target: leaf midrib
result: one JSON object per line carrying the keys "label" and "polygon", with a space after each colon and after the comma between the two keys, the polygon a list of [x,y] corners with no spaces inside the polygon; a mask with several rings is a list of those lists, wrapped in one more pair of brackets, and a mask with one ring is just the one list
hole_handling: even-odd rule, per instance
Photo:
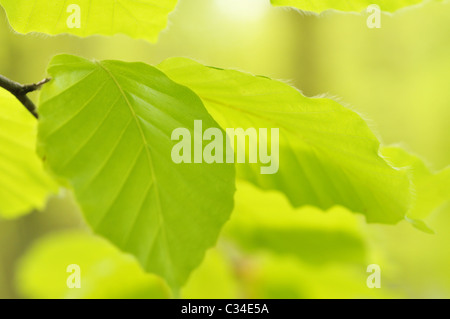
{"label": "leaf midrib", "polygon": [[164,218],[162,214],[162,208],[160,196],[158,188],[158,183],[155,175],[155,171],[152,157],[149,148],[149,144],[145,135],[138,117],[123,89],[112,72],[99,61],[94,61],[108,76],[114,83],[117,87],[119,91],[127,105],[134,120],[137,126],[145,148],[151,172],[154,185],[153,189],[155,193],[158,207],[157,214],[160,222],[158,228],[163,235],[164,243],[166,247],[167,254],[169,263],[173,269],[173,264],[170,252],[167,235],[164,226]]}

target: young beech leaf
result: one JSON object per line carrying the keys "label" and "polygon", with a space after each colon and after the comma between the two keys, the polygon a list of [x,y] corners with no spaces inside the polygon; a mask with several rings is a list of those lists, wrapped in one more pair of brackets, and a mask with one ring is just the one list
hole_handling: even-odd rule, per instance
{"label": "young beech leaf", "polygon": [[13,218],[21,216],[29,212],[33,209],[42,209],[49,193],[57,191],[57,185],[46,173],[43,168],[42,162],[35,152],[37,121],[24,107],[15,97],[5,90],[0,89],[0,218]]}
{"label": "young beech leaf", "polygon": [[263,191],[246,182],[238,182],[235,198],[235,209],[231,219],[224,229],[224,235],[229,238],[248,251],[270,250],[280,255],[290,255],[297,256],[302,260],[310,263],[319,264],[330,262],[365,262],[366,254],[365,242],[361,227],[356,215],[341,207],[336,207],[327,212],[322,211],[314,207],[306,207],[293,209],[284,195],[277,191]]}
{"label": "young beech leaf", "polygon": [[237,165],[237,173],[240,178],[246,179],[265,189],[275,189],[284,192],[294,206],[313,205],[325,210],[335,205],[341,205],[355,212],[363,213],[369,222],[395,223],[403,219],[410,205],[410,185],[406,171],[393,168],[378,153],[380,144],[365,122],[358,114],[328,98],[309,98],[304,96],[296,89],[281,82],[236,71],[207,67],[186,58],[171,58],[158,65],[173,80],[188,87],[198,94],[213,117],[223,128],[279,128],[280,145],[279,156],[279,171],[272,175],[261,175],[259,164]]}
{"label": "young beech leaf", "polygon": [[33,244],[21,259],[18,265],[16,280],[17,287],[22,296],[28,298],[76,299],[99,298],[170,298],[170,290],[161,278],[154,275],[145,273],[133,257],[122,253],[104,239],[89,234],[72,231],[49,235]]}
{"label": "young beech leaf", "polygon": [[318,13],[329,9],[333,9],[343,11],[360,12],[367,9],[369,6],[374,4],[379,6],[382,11],[393,12],[404,7],[419,4],[425,0],[271,0],[271,3],[275,6],[285,6],[294,7],[304,11],[310,11]]}
{"label": "young beech leaf", "polygon": [[414,201],[410,211],[408,212],[407,217],[414,220],[426,218],[437,208],[450,200],[450,166],[438,172],[432,172],[422,160],[418,157],[409,153],[400,147],[394,146],[382,147],[382,154],[391,162],[398,167],[405,168],[410,175],[410,178],[414,185]]}
{"label": "young beech leaf", "polygon": [[158,69],[142,63],[128,63],[117,61],[90,61],[74,56],[62,55],[54,58],[49,65],[48,71],[53,80],[43,88],[40,99],[39,149],[47,160],[48,167],[58,176],[65,178],[70,182],[87,221],[96,233],[103,235],[125,251],[133,253],[145,268],[162,276],[174,287],[182,285],[190,273],[202,260],[205,250],[214,245],[222,226],[228,219],[232,209],[235,186],[234,166],[227,164],[175,164],[171,157],[171,150],[176,142],[171,140],[173,130],[181,127],[193,132],[194,120],[203,120],[203,128],[220,127],[208,114],[201,101],[192,91],[170,80]]}
{"label": "young beech leaf", "polygon": [[112,35],[120,33],[125,34],[133,38],[145,39],[153,42],[157,40],[159,32],[165,28],[167,24],[168,15],[175,7],[178,0],[77,0],[65,1],[43,0],[0,0],[0,4],[4,7],[11,25],[19,33],[40,32],[53,35],[64,33],[68,33],[83,37],[95,34],[106,35]]}

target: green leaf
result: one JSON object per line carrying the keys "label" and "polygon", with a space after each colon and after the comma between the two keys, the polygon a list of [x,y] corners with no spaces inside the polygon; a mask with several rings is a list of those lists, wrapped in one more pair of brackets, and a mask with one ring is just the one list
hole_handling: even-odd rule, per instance
{"label": "green leaf", "polygon": [[[105,35],[125,34],[133,38],[144,39],[154,42],[158,39],[158,33],[166,27],[168,14],[175,8],[177,0],[116,0],[112,1],[88,0],[57,1],[45,0],[0,0],[0,4],[4,7],[11,25],[19,33],[40,32],[54,35],[64,33],[68,33],[83,37],[96,34]],[[80,28],[73,27],[68,21],[73,22],[74,15],[73,5],[79,5]]]}
{"label": "green leaf", "polygon": [[142,63],[128,63],[117,61],[89,61],[78,57],[63,55],[54,58],[50,64],[48,71],[53,80],[42,91],[40,99],[40,113],[39,138],[40,148],[50,169],[57,175],[68,180],[73,187],[76,197],[89,224],[97,233],[103,235],[125,251],[134,254],[145,268],[162,276],[174,287],[182,286],[191,271],[202,261],[205,250],[215,244],[220,230],[232,211],[235,178],[233,164],[175,164],[171,157],[172,146],[177,142],[171,140],[172,131],[183,126],[193,132],[194,120],[202,120],[204,129],[218,126],[208,114],[199,98],[190,90],[173,82],[155,68]]}
{"label": "green leaf", "polygon": [[438,172],[432,172],[423,161],[419,157],[409,153],[401,147],[393,146],[389,147],[383,147],[382,152],[384,156],[396,166],[406,169],[414,186],[414,202],[410,210],[407,215],[409,219],[417,220],[423,219],[430,215],[433,211],[450,200],[450,166]]}
{"label": "green leaf", "polygon": [[[145,273],[140,267],[138,262],[131,256],[120,252],[105,240],[85,233],[73,231],[53,234],[37,241],[25,254],[19,262],[16,275],[16,282],[19,292],[26,298],[76,299],[103,298],[119,299],[130,298],[170,298],[170,290],[161,278],[154,275]],[[75,278],[68,277],[75,274],[74,270],[68,269],[68,265],[78,265],[80,272],[80,288],[74,289],[69,288],[67,283],[74,283]]]}
{"label": "green leaf", "polygon": [[366,248],[364,237],[359,223],[355,216],[343,208],[337,207],[327,212],[322,211],[313,207],[306,207],[298,209],[293,209],[283,194],[275,191],[262,191],[245,182],[239,182],[235,198],[235,209],[231,219],[225,228],[224,235],[232,240],[246,250],[252,252],[266,250],[282,255],[289,255],[298,256],[301,260],[311,263],[320,263],[345,261],[352,262],[365,262]]}
{"label": "green leaf", "polygon": [[222,128],[279,128],[280,141],[279,160],[279,171],[272,175],[261,175],[259,164],[237,165],[237,175],[264,189],[273,189],[283,191],[294,206],[313,205],[325,210],[336,205],[341,205],[355,212],[363,213],[369,222],[395,223],[403,219],[410,206],[410,184],[406,172],[392,167],[379,155],[379,142],[365,122],[358,114],[334,101],[326,98],[309,98],[304,96],[296,89],[281,82],[236,71],[207,67],[186,58],[174,58],[164,61],[159,67],[173,80],[190,88],[200,96],[209,112]]}
{"label": "green leaf", "polygon": [[36,129],[37,121],[24,107],[15,97],[5,90],[0,89],[0,217],[9,219],[18,217],[28,213],[34,209],[42,209],[46,202],[47,196],[52,192],[57,191],[57,186],[45,172],[42,166],[42,162],[35,153],[36,135]]}
{"label": "green leaf", "polygon": [[375,4],[379,6],[382,11],[393,12],[401,8],[413,5],[416,5],[423,2],[423,0],[271,0],[271,3],[275,6],[288,6],[297,8],[304,11],[310,11],[319,13],[326,10],[333,9],[343,11],[347,11],[360,12],[367,9],[369,5]]}

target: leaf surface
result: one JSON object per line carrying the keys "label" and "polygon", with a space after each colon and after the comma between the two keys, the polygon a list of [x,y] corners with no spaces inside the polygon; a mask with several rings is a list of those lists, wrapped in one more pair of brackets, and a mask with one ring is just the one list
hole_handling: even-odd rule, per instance
{"label": "leaf surface", "polygon": [[37,121],[24,107],[15,97],[8,92],[0,88],[0,217],[9,219],[18,217],[28,213],[34,209],[42,209],[46,202],[47,196],[51,193],[57,191],[57,185],[47,174],[43,168],[42,162],[37,155],[35,151],[36,137],[36,129]]}
{"label": "leaf surface", "polygon": [[283,6],[294,7],[301,10],[319,13],[326,10],[332,9],[341,11],[360,12],[367,9],[372,4],[378,5],[382,11],[393,12],[404,7],[415,5],[423,2],[423,0],[271,0],[271,3],[275,6]]}
{"label": "leaf surface", "polygon": [[[159,32],[167,26],[168,15],[175,7],[178,0],[82,0],[62,1],[40,0],[0,0],[0,4],[4,7],[10,23],[15,30],[20,33],[39,32],[55,35],[63,33],[68,33],[83,37],[96,34],[104,35],[125,34],[133,38],[145,39],[153,42],[157,40]],[[70,28],[74,14],[73,5],[78,5],[80,14],[80,28],[74,27]]]}
{"label": "leaf surface", "polygon": [[170,58],[158,66],[173,80],[188,87],[200,96],[209,112],[222,128],[279,128],[279,170],[276,174],[264,175],[260,173],[261,163],[237,165],[237,175],[264,189],[273,189],[283,191],[294,206],[312,205],[325,210],[336,205],[341,205],[353,211],[364,214],[369,222],[395,223],[403,219],[410,206],[410,183],[406,172],[392,167],[379,155],[380,143],[362,118],[356,113],[333,100],[325,98],[309,98],[304,96],[296,89],[281,82],[236,71],[207,67],[186,58]]}
{"label": "leaf surface", "polygon": [[128,63],[117,61],[90,61],[77,57],[65,55],[54,57],[48,69],[53,81],[42,90],[39,109],[41,117],[39,128],[40,150],[47,160],[48,166],[56,175],[69,181],[88,223],[99,234],[103,235],[125,251],[134,254],[145,268],[162,276],[174,287],[182,285],[191,271],[201,262],[206,249],[214,245],[222,226],[228,219],[233,207],[234,181],[234,166],[230,164],[175,164],[171,157],[172,148],[177,142],[171,140],[172,131],[177,128],[185,128],[193,132],[194,120],[202,120],[204,129],[218,126],[208,114],[201,101],[192,91],[175,83],[154,67],[141,63]]}
{"label": "leaf surface", "polygon": [[410,219],[419,220],[424,219],[430,215],[434,210],[448,201],[450,201],[450,166],[438,172],[434,172],[428,168],[424,161],[418,157],[397,146],[390,146],[388,147],[383,147],[382,152],[385,157],[399,167],[406,169],[410,175],[410,178],[414,185],[414,202],[410,210],[407,215]]}

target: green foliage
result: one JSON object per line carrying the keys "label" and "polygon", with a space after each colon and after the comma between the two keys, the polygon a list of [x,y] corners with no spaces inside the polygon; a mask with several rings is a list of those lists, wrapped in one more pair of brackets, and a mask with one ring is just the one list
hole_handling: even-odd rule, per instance
{"label": "green foliage", "polygon": [[40,101],[39,146],[48,166],[55,175],[68,180],[73,189],[87,221],[96,233],[103,235],[125,251],[133,253],[145,268],[162,276],[174,287],[182,285],[190,272],[200,263],[206,249],[214,245],[222,226],[228,218],[232,210],[234,187],[234,166],[227,164],[197,165],[173,163],[170,150],[175,143],[170,139],[174,128],[185,127],[193,131],[194,120],[202,120],[205,128],[218,126],[209,115],[196,95],[186,88],[174,83],[158,70],[142,63],[128,63],[116,61],[94,62],[72,56],[64,55],[53,58],[48,70],[54,80],[42,90]]}
{"label": "green foliage", "polygon": [[[185,58],[171,58],[155,67],[142,63],[87,60],[77,56],[62,55],[54,57],[47,70],[53,81],[44,85],[39,101],[39,126],[14,97],[0,88],[0,219],[13,219],[34,210],[44,210],[47,196],[59,189],[56,180],[69,189],[67,198],[60,197],[40,214],[8,222],[0,220],[1,242],[15,238],[19,253],[27,242],[58,225],[57,218],[68,218],[72,192],[82,213],[68,224],[85,223],[96,235],[79,232],[58,233],[36,241],[18,263],[16,283],[19,296],[30,298],[386,298],[402,296],[396,293],[397,279],[403,276],[430,289],[422,295],[441,295],[448,286],[448,234],[450,190],[450,167],[434,173],[420,158],[398,147],[383,147],[360,114],[331,98],[308,97],[288,84],[262,76],[206,66]],[[406,114],[399,105],[397,117],[390,112],[396,102],[409,110],[416,95],[387,94],[383,89],[404,78],[405,88],[424,90],[416,104],[428,104],[431,98],[445,107],[447,100],[437,97],[448,81],[440,81],[448,68],[445,46],[435,46],[432,40],[416,51],[418,56],[438,48],[433,64],[432,72],[419,72],[420,82],[408,77],[415,56],[383,50],[379,40],[384,32],[390,33],[394,18],[382,26],[386,31],[369,32],[361,15],[338,14],[330,24],[352,18],[361,25],[341,23],[338,30],[366,50],[331,51],[340,72],[335,82],[363,97],[382,92],[371,104],[388,109],[395,131],[402,131],[396,122]],[[71,34],[79,36],[123,34],[155,42],[177,0],[74,0],[69,3],[80,7],[81,28],[70,28],[67,23],[73,15],[64,1],[0,0],[13,29],[21,33]],[[212,128],[280,128],[279,172],[272,175],[261,174],[261,164],[175,164],[171,158],[173,129],[186,127],[193,136],[195,119],[203,121],[203,129]],[[344,37],[322,31],[326,15],[301,21],[307,32],[302,31],[301,56],[297,66],[306,67],[304,72],[287,72],[288,77],[303,74],[312,85],[299,86],[310,92],[332,92],[340,96],[343,91],[326,90],[332,62],[316,65],[310,59],[322,56],[320,49],[335,41],[339,49]],[[419,0],[270,0],[274,6],[288,6],[319,13],[327,9],[360,13],[373,3],[390,12],[423,2]],[[107,40],[89,51],[86,39],[71,48],[88,56],[122,56],[127,60],[145,60],[167,55],[184,40],[184,27],[180,35],[162,51],[148,53],[146,43],[142,42],[144,56],[124,53],[130,48],[122,43],[135,43],[125,37]],[[266,41],[267,52],[258,49],[253,68],[276,71],[279,67],[290,66],[278,52],[295,51],[298,44]],[[233,64],[222,56],[234,55],[245,37],[224,37],[218,27],[212,37],[230,45],[229,51],[212,48],[221,64]],[[366,266],[375,262],[382,266],[383,289],[368,289]],[[81,289],[68,289],[66,266],[73,264],[81,266]],[[383,64],[386,70],[364,73],[380,61],[388,61],[387,55],[396,56],[396,62],[411,59],[408,63]],[[11,50],[0,47],[1,60],[16,56],[16,45],[29,38],[17,36]],[[9,286],[9,265],[0,260],[0,288]],[[25,70],[33,63],[42,72],[34,57],[50,58],[48,53],[39,53],[30,45],[31,58],[26,58]],[[405,219],[424,232],[436,232],[434,237],[417,231],[405,222],[395,227],[365,224],[363,219],[373,223],[393,224]],[[234,21],[235,10],[225,1],[215,9],[224,10],[225,21]],[[427,37],[420,25],[416,31],[400,34],[410,41]],[[284,10],[273,10],[266,21],[282,20]],[[279,33],[268,34],[258,27],[257,14],[251,18],[256,30],[272,39]],[[10,245],[0,245],[0,259],[11,254]],[[413,128],[422,141],[428,141],[422,129]],[[395,49],[401,53],[403,37],[397,37]],[[414,115],[421,121],[428,113],[428,108]],[[428,277],[416,278],[433,271],[434,282],[428,283]],[[277,56],[268,69],[265,56]],[[396,76],[383,76],[394,64]],[[73,37],[50,38],[50,42],[65,38],[71,47]],[[360,69],[367,81],[354,80]],[[287,18],[282,34],[289,38]],[[436,23],[429,33],[445,28]],[[321,37],[310,36],[309,30],[317,30]],[[47,217],[55,225],[40,224]],[[443,107],[434,112],[445,118]],[[366,107],[349,99],[361,111]],[[202,50],[200,41],[195,43],[196,50]],[[385,86],[373,85],[375,78]],[[354,63],[358,53],[365,56]],[[7,33],[0,30],[1,42]],[[205,21],[216,17],[205,14]],[[34,151],[37,142],[40,158]],[[206,34],[196,31],[196,38]],[[307,41],[316,42],[310,49]]]}
{"label": "green foliage", "polygon": [[[0,4],[4,7],[11,25],[19,33],[40,32],[54,35],[64,33],[68,33],[83,37],[95,34],[110,35],[122,33],[134,38],[145,39],[152,42],[156,41],[160,31],[166,27],[168,14],[175,8],[177,0],[116,0],[112,1],[86,0],[61,1],[41,0],[32,1],[28,0],[0,0]],[[67,23],[72,11],[67,12],[69,4],[79,5],[80,10],[81,23],[80,28],[69,28]]]}
{"label": "green foliage", "polygon": [[408,219],[419,220],[424,219],[430,215],[434,210],[450,200],[450,166],[436,173],[432,172],[420,158],[409,153],[399,147],[392,146],[390,147],[384,147],[382,151],[383,155],[397,166],[406,169],[414,186],[414,203],[407,215]]}
{"label": "green foliage", "polygon": [[[134,258],[120,252],[113,246],[105,240],[85,233],[77,232],[66,232],[50,235],[40,240],[31,247],[20,261],[16,280],[19,291],[26,298],[63,298],[68,299],[85,298],[170,298],[170,290],[161,278],[154,275],[145,273]],[[72,270],[67,271],[68,265],[76,265],[80,267],[80,289],[70,289],[67,284],[69,275],[74,274]]]}
{"label": "green foliage", "polygon": [[221,251],[216,248],[208,251],[201,265],[193,272],[188,281],[181,291],[181,296],[186,299],[202,299],[206,297],[213,299],[225,299],[240,298],[243,296],[239,294],[240,287],[233,268],[232,269],[231,263]]}
{"label": "green foliage", "polygon": [[312,265],[292,256],[281,256],[277,254],[273,254],[269,251],[261,251],[250,254],[242,254],[237,251],[223,245],[217,249],[210,251],[202,264],[194,272],[182,292],[183,298],[204,298],[205,296],[213,298],[263,298],[276,299],[283,298],[287,299],[306,298],[401,298],[403,295],[390,289],[369,289],[366,285],[367,275],[366,268],[356,264],[335,262],[318,265]]}
{"label": "green foliage", "polygon": [[237,191],[235,209],[231,219],[225,229],[225,236],[246,250],[251,252],[263,250],[268,250],[281,255],[293,255],[306,262],[317,264],[334,261],[359,262],[365,262],[366,252],[365,239],[358,221],[351,213],[342,208],[337,207],[327,212],[323,212],[313,207],[308,207],[293,209],[283,194],[273,191],[262,191],[247,183],[239,182]]}
{"label": "green foliage", "polygon": [[374,4],[378,5],[382,11],[393,12],[401,8],[421,3],[424,0],[271,0],[271,3],[276,6],[290,6],[306,11],[321,12],[329,9],[333,9],[343,11],[351,11],[360,12],[366,9],[369,5]]}
{"label": "green foliage", "polygon": [[46,199],[49,193],[57,191],[57,186],[45,172],[42,167],[42,163],[35,152],[36,134],[36,129],[37,121],[23,106],[16,98],[6,91],[0,88],[0,172],[1,176],[0,181],[0,217],[9,219],[21,216],[28,213],[34,209],[42,209],[46,203]]}
{"label": "green foliage", "polygon": [[297,259],[290,257],[282,257],[267,253],[263,253],[255,256],[246,261],[247,269],[244,271],[248,274],[242,279],[242,283],[249,298],[282,298],[286,299],[307,298],[313,299],[316,298],[344,298],[355,299],[378,298],[401,298],[402,296],[388,289],[368,289],[366,285],[367,274],[364,267],[357,267],[349,265],[334,263],[327,264],[320,267],[308,265],[303,263]]}
{"label": "green foliage", "polygon": [[406,172],[393,168],[378,153],[380,144],[365,122],[358,114],[334,101],[326,98],[308,98],[292,87],[281,82],[236,71],[207,67],[186,58],[171,58],[158,66],[175,81],[188,87],[200,96],[209,112],[222,128],[235,127],[249,128],[272,127],[280,128],[280,167],[278,173],[271,175],[260,175],[258,164],[244,165],[237,165],[237,175],[264,189],[275,189],[284,192],[294,206],[313,205],[325,210],[336,205],[341,205],[353,211],[364,214],[369,222],[395,223],[402,219],[409,209],[410,197],[409,181]]}

